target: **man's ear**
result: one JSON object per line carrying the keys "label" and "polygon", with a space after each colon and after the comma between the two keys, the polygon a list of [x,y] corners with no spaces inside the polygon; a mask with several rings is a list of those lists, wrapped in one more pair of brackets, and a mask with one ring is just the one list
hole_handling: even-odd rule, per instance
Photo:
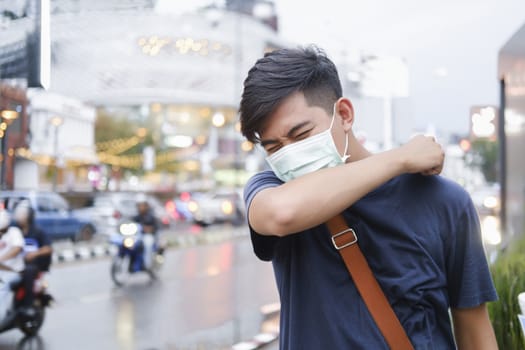
{"label": "man's ear", "polygon": [[350,100],[345,97],[341,97],[336,103],[336,113],[341,116],[342,121],[342,125],[345,132],[350,132],[352,128],[354,121],[354,109],[352,104]]}

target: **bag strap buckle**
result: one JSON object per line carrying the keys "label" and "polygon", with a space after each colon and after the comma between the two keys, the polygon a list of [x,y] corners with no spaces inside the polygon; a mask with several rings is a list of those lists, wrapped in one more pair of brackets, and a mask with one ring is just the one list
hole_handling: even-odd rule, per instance
{"label": "bag strap buckle", "polygon": [[[358,239],[356,234],[354,230],[352,228],[348,228],[338,233],[331,236],[332,242],[334,246],[337,250],[340,250],[347,247],[357,243]],[[335,240],[339,237],[341,237],[349,233],[351,233],[353,236],[350,241],[346,241],[346,237],[344,240],[343,238],[338,240],[339,241],[344,241],[339,243],[342,243],[340,244]]]}

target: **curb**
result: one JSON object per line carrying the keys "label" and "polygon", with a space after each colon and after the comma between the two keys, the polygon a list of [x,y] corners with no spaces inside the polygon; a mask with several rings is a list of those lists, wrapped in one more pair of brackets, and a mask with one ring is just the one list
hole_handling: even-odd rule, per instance
{"label": "curb", "polygon": [[[184,234],[164,240],[164,245],[166,249],[184,248],[188,248],[201,245],[214,244],[241,237],[246,236],[246,227],[239,227],[228,231],[208,232],[203,232],[196,234]],[[115,245],[107,242],[90,245],[73,246],[61,249],[53,254],[52,259],[53,263],[59,263],[77,261],[82,261],[115,255],[118,249]]]}
{"label": "curb", "polygon": [[[276,330],[263,331],[259,333],[253,337],[249,340],[237,343],[232,346],[232,350],[253,350],[260,349],[274,342],[278,339],[279,335],[278,326]],[[261,313],[263,317],[263,324],[271,319],[279,316],[280,310],[280,303],[276,303],[272,304],[268,304],[261,307]]]}

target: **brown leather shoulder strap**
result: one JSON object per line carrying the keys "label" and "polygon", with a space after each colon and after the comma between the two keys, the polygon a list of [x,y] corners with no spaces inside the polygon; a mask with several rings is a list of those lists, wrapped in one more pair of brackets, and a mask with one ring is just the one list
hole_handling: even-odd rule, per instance
{"label": "brown leather shoulder strap", "polygon": [[413,347],[406,333],[383,292],[368,264],[357,243],[357,236],[354,230],[348,227],[345,220],[342,215],[338,215],[326,222],[331,233],[334,246],[340,253],[351,276],[372,317],[380,330],[391,350],[411,350]]}

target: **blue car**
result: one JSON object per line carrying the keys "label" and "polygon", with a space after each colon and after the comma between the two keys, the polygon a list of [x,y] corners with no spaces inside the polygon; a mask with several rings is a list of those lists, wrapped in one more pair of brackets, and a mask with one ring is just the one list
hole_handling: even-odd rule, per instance
{"label": "blue car", "polygon": [[70,208],[66,200],[60,195],[54,192],[34,191],[0,191],[0,207],[4,208],[12,213],[17,204],[22,201],[29,202],[35,213],[35,223],[37,227],[46,233],[51,240],[66,239],[71,239],[75,241],[90,240],[95,232],[95,229],[91,222],[76,215]]}

